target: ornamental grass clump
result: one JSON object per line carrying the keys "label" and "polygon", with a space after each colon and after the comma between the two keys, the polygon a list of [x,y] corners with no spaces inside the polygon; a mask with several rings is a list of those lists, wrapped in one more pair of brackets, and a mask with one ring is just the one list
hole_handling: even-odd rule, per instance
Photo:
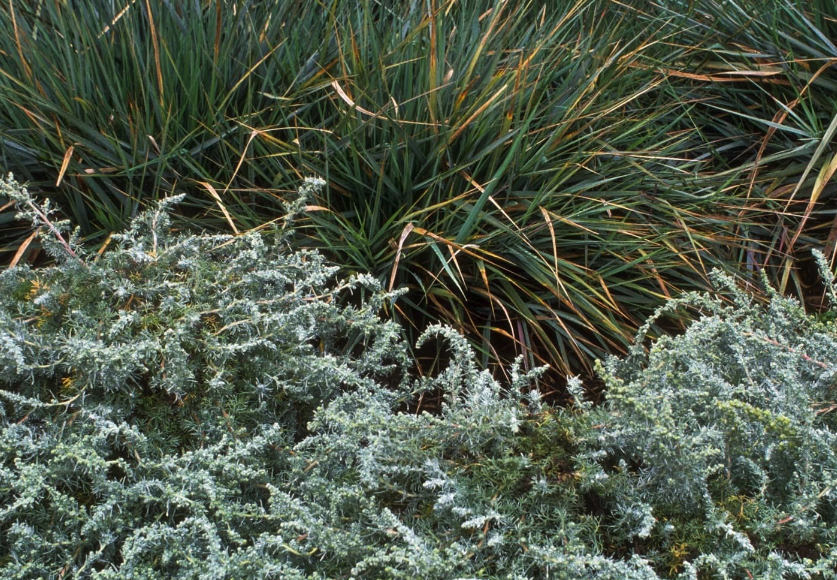
{"label": "ornamental grass clump", "polygon": [[[174,189],[190,194],[174,209],[175,221],[215,232],[242,232],[273,222],[304,171],[328,180],[300,228],[299,247],[317,248],[349,273],[371,273],[388,289],[407,288],[392,312],[402,323],[409,347],[428,325],[443,322],[463,332],[497,373],[522,353],[531,368],[547,362],[555,379],[580,372],[592,377],[595,358],[626,352],[637,329],[658,306],[681,292],[710,289],[708,274],[715,267],[758,284],[751,273],[765,267],[772,279],[804,296],[809,247],[832,242],[835,163],[830,143],[837,127],[836,4],[833,0],[463,0],[193,1],[79,0],[55,2],[0,1],[0,164],[55,201],[96,245]],[[40,261],[40,248],[0,196],[0,264]],[[440,352],[416,354],[427,373]]]}
{"label": "ornamental grass clump", "polygon": [[[523,373],[520,358],[505,389],[478,367],[467,339],[448,327],[432,326],[420,339],[446,346],[450,362],[438,375],[414,378],[398,328],[377,316],[384,304],[399,299],[365,276],[340,281],[317,253],[288,250],[293,220],[321,181],[307,179],[278,232],[217,237],[173,231],[167,213],[176,197],[141,215],[102,252],[90,255],[68,228],[10,178],[0,187],[42,231],[44,246],[57,258],[50,268],[19,267],[0,272],[0,578],[7,579],[471,579],[575,579],[832,578],[837,565],[833,394],[837,346],[832,323],[808,317],[794,302],[776,295],[767,309],[736,291],[733,306],[704,295],[690,295],[668,306],[697,305],[703,314],[682,336],[659,339],[647,353],[638,345],[626,360],[612,359],[600,368],[609,387],[607,404],[595,407],[585,400],[579,379],[568,380],[574,406],[549,407],[531,386],[544,369]],[[421,394],[442,394],[432,413],[414,411]],[[834,298],[833,280],[821,259],[829,290]]]}

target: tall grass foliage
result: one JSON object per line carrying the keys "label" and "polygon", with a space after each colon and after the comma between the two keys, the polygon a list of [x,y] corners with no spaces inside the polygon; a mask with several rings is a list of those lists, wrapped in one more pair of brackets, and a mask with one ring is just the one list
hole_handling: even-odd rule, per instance
{"label": "tall grass foliage", "polygon": [[[663,3],[576,0],[572,2],[373,1],[156,3],[145,0],[112,4],[87,0],[74,4],[14,2],[0,8],[0,48],[7,57],[0,83],[0,163],[52,197],[92,243],[104,243],[109,232],[120,229],[149,202],[182,190],[191,195],[180,211],[192,227],[240,232],[271,225],[302,172],[324,176],[329,186],[312,202],[301,245],[319,248],[348,272],[371,272],[387,289],[408,289],[391,314],[403,324],[411,345],[427,324],[443,321],[467,333],[484,363],[507,361],[522,353],[527,369],[548,361],[556,370],[592,373],[592,360],[609,352],[625,351],[643,318],[681,291],[709,289],[708,273],[713,267],[753,275],[764,266],[781,285],[805,293],[807,281],[789,251],[827,237],[832,218],[815,210],[833,196],[830,149],[831,6],[772,1]],[[11,261],[24,260],[39,243],[12,220],[8,204],[2,246]],[[417,353],[428,373],[432,365]]]}

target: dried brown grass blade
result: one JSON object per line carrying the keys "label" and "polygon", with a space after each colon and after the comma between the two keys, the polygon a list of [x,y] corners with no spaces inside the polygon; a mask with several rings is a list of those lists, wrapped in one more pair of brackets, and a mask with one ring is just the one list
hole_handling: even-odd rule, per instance
{"label": "dried brown grass blade", "polygon": [[802,89],[799,94],[800,95],[788,105],[777,112],[773,117],[772,121],[775,125],[769,126],[756,157],[751,173],[747,195],[747,199],[749,199],[753,189],[758,171],[759,164],[763,156],[769,141],[777,130],[776,126],[782,124],[786,119],[789,114],[797,105],[816,79],[826,70],[837,63],[837,59],[829,59],[825,64],[820,67]]}
{"label": "dried brown grass blade", "polygon": [[35,230],[18,248],[9,265],[9,268],[14,268],[18,263],[33,240],[38,236],[39,230]]}
{"label": "dried brown grass blade", "polygon": [[349,97],[336,80],[331,82],[331,85],[343,101],[347,103],[351,107],[356,110],[369,116],[374,118],[379,116],[379,113],[374,113],[363,108],[359,106]]}
{"label": "dried brown grass blade", "polygon": [[482,250],[482,255],[476,253],[469,248],[476,247],[472,245],[462,245],[458,244],[454,241],[448,239],[420,227],[414,227],[414,231],[419,234],[427,236],[436,241],[444,245],[449,246],[468,255],[477,259],[485,259],[486,256],[502,262],[511,263],[508,259],[488,251]]}
{"label": "dried brown grass blade", "polygon": [[[837,131],[837,115],[835,115],[825,132],[817,148],[798,181],[785,206],[785,211],[787,212],[796,195],[802,186],[814,166]],[[807,218],[821,191],[817,191],[817,183],[821,180],[818,178],[811,195],[805,215],[800,225],[789,244],[787,250],[788,255],[792,252],[793,247],[801,232]],[[827,171],[829,163],[823,168]]]}
{"label": "dried brown grass blade", "polygon": [[60,186],[73,154],[74,150],[74,146],[70,146],[65,153],[55,185],[56,187]]}
{"label": "dried brown grass blade", "polygon": [[449,143],[453,143],[470,124],[475,120],[507,89],[508,85],[505,84],[497,91],[476,111],[461,125],[457,128],[451,136]]}
{"label": "dried brown grass blade", "polygon": [[14,0],[9,0],[9,10],[11,17],[13,29],[14,30],[16,46],[20,60],[26,75],[29,80],[32,81],[32,73],[30,68],[24,55],[19,28],[18,27],[15,13]]}
{"label": "dried brown grass blade", "polygon": [[548,211],[544,207],[540,207],[540,210],[544,218],[550,233],[552,244],[554,262],[553,273],[555,277],[557,287],[561,289],[565,296],[569,295],[563,283],[560,278],[559,274],[556,237],[554,227]]}
{"label": "dried brown grass blade", "polygon": [[402,231],[398,244],[395,258],[392,269],[388,290],[392,291],[398,266],[404,242],[414,228],[413,223],[408,223]]}
{"label": "dried brown grass blade", "polygon": [[468,289],[467,282],[466,278],[463,276],[462,271],[459,264],[457,258],[456,260],[456,255],[459,251],[454,251],[452,247],[448,246],[449,253],[451,254],[451,258],[456,268],[462,282],[463,287],[466,291]]}
{"label": "dried brown grass blade", "polygon": [[213,53],[213,62],[217,64],[220,48],[220,44],[222,28],[222,2],[216,2],[216,18],[215,35]]}
{"label": "dried brown grass blade", "polygon": [[102,245],[97,252],[96,259],[95,257],[94,261],[98,260],[105,251],[110,244],[112,240],[113,233],[110,233]]}
{"label": "dried brown grass blade", "polygon": [[155,24],[149,0],[145,0],[151,34],[152,44],[154,54],[157,80],[160,100],[162,105],[164,94],[164,88],[160,54],[159,41]]}
{"label": "dried brown grass blade", "polygon": [[706,82],[723,83],[760,81],[775,84],[789,85],[791,83],[786,80],[768,78],[782,73],[779,71],[727,71],[713,75],[689,73],[672,69],[661,69],[660,72],[668,76],[684,78]]}
{"label": "dried brown grass blade", "polygon": [[837,170],[837,153],[823,167],[814,185],[807,207],[798,227],[790,243],[789,248],[792,248],[803,230],[806,223],[820,195],[827,184]]}
{"label": "dried brown grass blade", "polygon": [[199,181],[198,183],[204,187],[213,198],[221,210],[227,221],[236,235],[240,233],[232,219],[232,217],[223,203],[220,196],[212,185],[207,182]]}
{"label": "dried brown grass blade", "polygon": [[261,134],[262,132],[256,129],[252,129],[250,135],[241,155],[234,171],[229,181],[226,185],[224,189],[224,194],[228,191],[236,177],[245,159],[248,150],[252,142],[256,136]]}
{"label": "dried brown grass blade", "polygon": [[437,97],[436,89],[437,85],[438,56],[437,53],[437,33],[435,16],[436,12],[435,4],[435,0],[430,0],[428,14],[429,18],[428,22],[429,26],[430,38],[429,65],[429,83],[431,91],[429,97],[429,111],[431,118],[431,122],[436,123]]}
{"label": "dried brown grass blade", "polygon": [[111,29],[130,9],[135,4],[137,0],[131,0],[131,2],[127,5],[119,12],[116,15],[111,21],[110,24],[105,26],[100,32],[97,37],[97,39],[99,38],[111,30]]}

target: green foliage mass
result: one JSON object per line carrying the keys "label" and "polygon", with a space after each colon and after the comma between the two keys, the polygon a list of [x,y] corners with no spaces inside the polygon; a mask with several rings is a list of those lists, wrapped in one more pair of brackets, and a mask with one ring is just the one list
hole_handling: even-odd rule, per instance
{"label": "green foliage mass", "polygon": [[[548,362],[555,378],[580,372],[591,375],[595,358],[627,350],[639,324],[668,298],[686,290],[709,290],[708,273],[714,268],[747,273],[764,266],[778,282],[804,295],[807,247],[829,240],[837,189],[829,176],[837,114],[837,4],[832,0],[368,0],[18,1],[0,2],[0,168],[29,181],[36,192],[51,197],[94,244],[176,189],[190,195],[175,211],[192,226],[215,232],[256,228],[280,215],[279,200],[294,190],[302,172],[327,179],[299,239],[350,272],[370,273],[386,287],[409,289],[391,315],[401,318],[410,346],[430,323],[445,322],[470,337],[486,364],[502,365],[525,353],[529,368]],[[0,197],[0,263],[30,259],[40,248]]]}
{"label": "green foliage mass", "polygon": [[[44,243],[59,258],[56,266],[37,270],[21,267],[0,272],[0,577],[12,579],[334,579],[564,578],[568,579],[833,578],[837,559],[837,468],[833,406],[837,349],[832,323],[809,319],[795,302],[776,295],[766,309],[735,290],[733,306],[705,295],[690,295],[669,306],[697,305],[704,314],[681,336],[661,339],[646,353],[638,345],[626,360],[610,359],[600,369],[609,386],[607,404],[596,408],[584,401],[580,380],[568,381],[576,404],[566,409],[549,408],[528,385],[536,375],[513,367],[507,389],[477,367],[467,341],[450,328],[432,327],[422,338],[447,343],[452,361],[438,376],[413,379],[397,327],[377,317],[384,302],[398,300],[364,276],[340,282],[318,254],[287,250],[291,221],[273,235],[211,236],[172,232],[166,212],[176,198],[140,215],[106,252],[90,255],[10,178],[1,186],[44,231]],[[408,412],[410,401],[431,390],[442,392],[442,406],[433,414]],[[320,182],[310,179],[288,211],[292,218]],[[354,306],[340,305],[344,293],[355,293]]]}

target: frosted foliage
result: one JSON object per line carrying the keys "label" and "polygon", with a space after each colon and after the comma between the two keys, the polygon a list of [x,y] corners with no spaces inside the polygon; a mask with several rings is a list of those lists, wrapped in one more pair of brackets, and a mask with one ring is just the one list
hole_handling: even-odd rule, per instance
{"label": "frosted foliage", "polygon": [[468,344],[453,328],[429,327],[419,342],[439,344],[447,362],[436,377],[416,377],[399,329],[379,315],[400,297],[384,292],[368,274],[344,280],[318,253],[290,251],[293,225],[323,181],[307,179],[277,232],[230,237],[172,232],[167,210],[180,199],[171,197],[142,215],[100,257],[86,253],[64,224],[48,224],[50,207],[37,205],[11,178],[2,187],[50,241],[57,265],[43,269],[17,268],[0,272],[0,579],[291,579],[575,579],[834,578],[837,507],[834,427],[835,345],[833,324],[808,317],[796,304],[777,296],[764,308],[737,292],[732,307],[712,296],[694,295],[673,302],[668,308],[699,307],[700,315],[683,336],[658,339],[647,353],[638,345],[629,358],[604,362],[600,370],[608,385],[606,405],[592,405],[579,378],[568,378],[571,406],[550,406],[537,392],[544,372],[510,368],[511,384],[503,386],[478,368]]}

